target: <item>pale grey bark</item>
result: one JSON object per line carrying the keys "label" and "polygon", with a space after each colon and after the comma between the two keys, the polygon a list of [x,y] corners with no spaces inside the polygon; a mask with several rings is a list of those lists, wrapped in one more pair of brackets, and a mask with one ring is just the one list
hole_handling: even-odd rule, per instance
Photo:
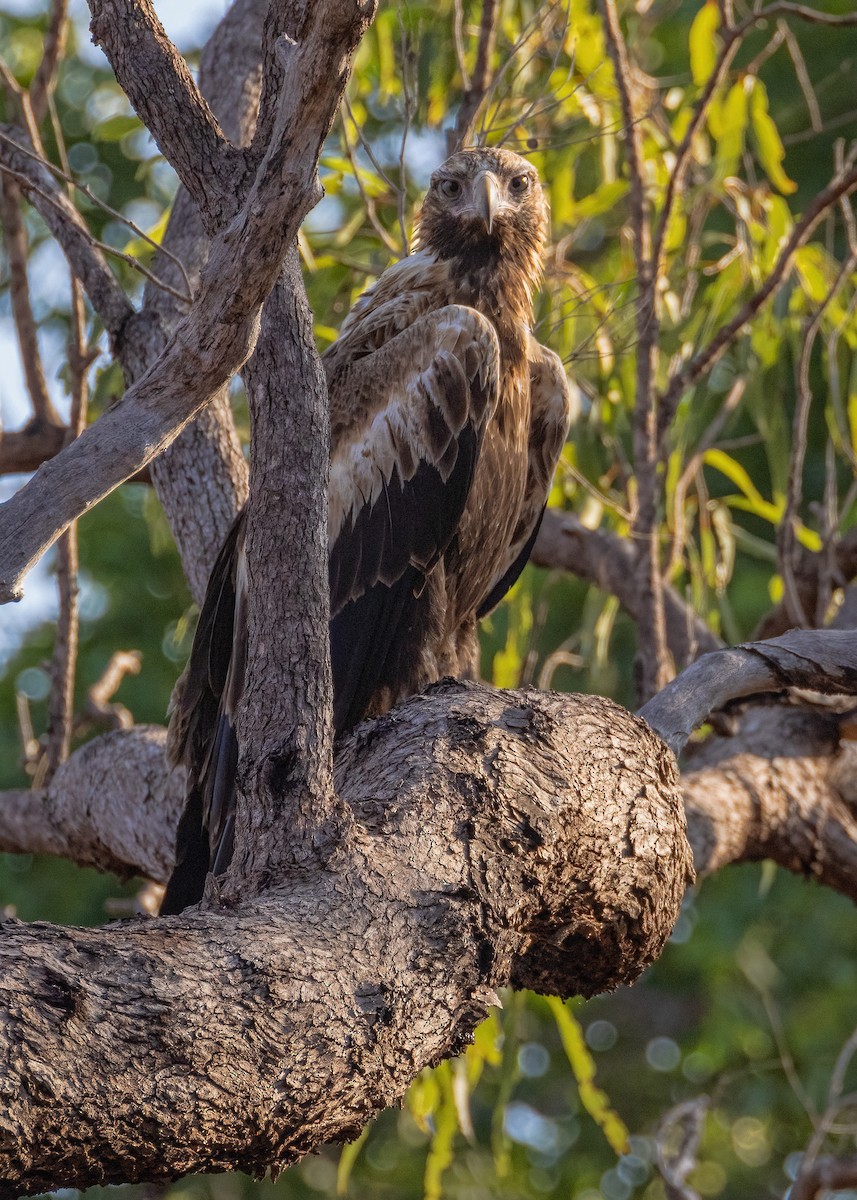
{"label": "pale grey bark", "polygon": [[[44,464],[29,483],[0,509],[0,602],[19,599],[24,575],[71,521],[156,457],[246,362],[255,344],[261,307],[275,281],[286,249],[292,244],[303,217],[319,196],[315,165],[345,83],[352,55],[375,10],[370,6],[349,8],[331,1],[313,5],[300,25],[301,41],[283,39],[278,44],[288,60],[287,82],[279,101],[271,141],[253,174],[238,214],[214,238],[192,307],[179,323],[158,360],[118,403],[57,457]],[[163,107],[173,103],[168,89],[159,96]]]}
{"label": "pale grey bark", "polygon": [[853,630],[824,630],[820,631],[793,631],[770,641],[748,643],[715,651],[701,657],[641,708],[640,714],[677,754],[681,752],[694,729],[701,725],[710,714],[732,700],[757,693],[799,688],[829,694],[854,694],[857,690],[857,638]]}

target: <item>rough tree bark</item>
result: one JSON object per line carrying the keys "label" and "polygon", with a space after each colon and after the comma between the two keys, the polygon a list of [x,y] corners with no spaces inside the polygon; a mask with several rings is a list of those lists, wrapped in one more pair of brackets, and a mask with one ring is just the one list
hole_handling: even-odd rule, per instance
{"label": "rough tree bark", "polygon": [[287,883],[234,907],[221,902],[178,918],[136,920],[93,932],[5,922],[1,939],[0,1197],[133,1179],[169,1179],[188,1171],[236,1167],[255,1172],[289,1161],[323,1141],[350,1136],[379,1108],[398,1100],[418,1069],[460,1050],[500,985],[526,986],[561,995],[587,994],[631,980],[661,951],[692,873],[674,761],[660,740],[638,719],[606,700],[539,693],[504,694],[476,685],[446,684],[385,718],[361,726],[337,756],[338,790],[354,819],[351,834],[326,861],[294,869]]}
{"label": "rough tree bark", "polygon": [[[446,683],[356,732],[331,754],[325,579],[326,403],[292,241],[313,197],[316,157],[373,5],[237,0],[205,55],[199,91],[145,2],[92,0],[93,21],[118,76],[188,189],[176,204],[167,241],[183,260],[196,289],[188,312],[151,290],[136,314],[104,265],[27,151],[19,131],[0,139],[0,157],[50,224],[105,322],[130,384],[126,397],[0,510],[0,593],[14,599],[28,567],[72,518],[173,443],[152,469],[195,595],[200,596],[215,546],[246,486],[223,387],[244,363],[253,419],[253,481],[248,538],[253,601],[247,702],[240,716],[239,826],[235,859],[226,880],[196,911],[164,920],[139,919],[92,931],[6,921],[0,929],[0,1197],[134,1179],[166,1181],[188,1171],[281,1166],[325,1140],[350,1136],[378,1109],[398,1099],[419,1069],[459,1050],[501,984],[584,995],[631,980],[661,951],[692,873],[684,810],[697,863],[704,870],[763,853],[852,893],[855,836],[849,808],[847,721],[831,717],[805,736],[797,775],[740,741],[738,755],[686,777],[683,804],[674,758],[664,740],[685,730],[682,697],[649,714],[657,729],[605,700]],[[0,809],[0,848],[48,851],[107,869],[162,879],[168,873],[183,781],[163,763],[163,731],[149,728],[107,735],[74,754],[44,791],[11,794]],[[680,660],[713,643],[686,625]],[[683,611],[667,598],[668,635],[678,637]],[[814,824],[793,817],[813,785]],[[725,816],[712,801],[715,788],[729,785]],[[203,409],[205,424],[173,439]],[[853,663],[839,685],[853,688]],[[788,662],[773,685],[789,683]]]}

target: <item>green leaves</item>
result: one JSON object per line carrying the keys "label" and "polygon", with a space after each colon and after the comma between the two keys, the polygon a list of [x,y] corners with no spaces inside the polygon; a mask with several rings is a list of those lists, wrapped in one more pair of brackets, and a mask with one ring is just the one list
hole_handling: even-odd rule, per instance
{"label": "green leaves", "polygon": [[785,151],[778,129],[769,112],[768,95],[764,84],[758,79],[751,79],[750,102],[750,120],[756,143],[759,160],[772,185],[785,195],[793,194],[797,189],[797,184],[788,177],[782,167]]}
{"label": "green leaves", "polygon": [[629,1152],[629,1133],[621,1119],[612,1107],[606,1093],[595,1085],[595,1063],[585,1041],[581,1027],[568,1005],[557,997],[547,997],[546,1002],[556,1022],[564,1050],[577,1082],[581,1101],[585,1109],[601,1129],[614,1152],[619,1156]]}
{"label": "green leaves", "polygon": [[715,0],[706,0],[694,19],[690,29],[689,44],[691,71],[694,84],[700,87],[706,83],[714,70],[717,58],[718,46],[716,35],[721,23],[719,7]]}

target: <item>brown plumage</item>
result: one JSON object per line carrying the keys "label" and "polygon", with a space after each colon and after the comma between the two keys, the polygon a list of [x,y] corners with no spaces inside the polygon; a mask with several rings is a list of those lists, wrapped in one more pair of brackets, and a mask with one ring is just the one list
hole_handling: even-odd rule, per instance
{"label": "brown plumage", "polygon": [[[331,471],[328,508],[331,639],[336,733],[344,732],[365,716],[376,715],[446,674],[469,674],[476,668],[476,621],[494,607],[517,579],[529,556],[570,419],[569,390],[560,360],[531,334],[532,298],[540,280],[548,223],[547,205],[535,170],[510,151],[483,148],[457,152],[435,172],[419,217],[416,252],[388,269],[355,305],[323,359],[331,399]],[[243,685],[245,659],[243,518],[240,514],[215,564],[187,669],[177,687],[170,730],[171,754],[188,767],[188,801],[178,835],[177,864],[161,912],[175,912],[200,898],[207,871],[222,872],[231,858],[237,747],[232,725]]]}

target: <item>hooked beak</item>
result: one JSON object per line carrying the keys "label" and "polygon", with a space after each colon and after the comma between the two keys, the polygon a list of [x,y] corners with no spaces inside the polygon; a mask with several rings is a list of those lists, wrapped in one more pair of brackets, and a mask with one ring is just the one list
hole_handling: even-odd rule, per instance
{"label": "hooked beak", "polygon": [[475,209],[484,222],[487,232],[491,234],[495,217],[501,203],[499,188],[495,177],[489,170],[478,173],[474,181],[473,190]]}

